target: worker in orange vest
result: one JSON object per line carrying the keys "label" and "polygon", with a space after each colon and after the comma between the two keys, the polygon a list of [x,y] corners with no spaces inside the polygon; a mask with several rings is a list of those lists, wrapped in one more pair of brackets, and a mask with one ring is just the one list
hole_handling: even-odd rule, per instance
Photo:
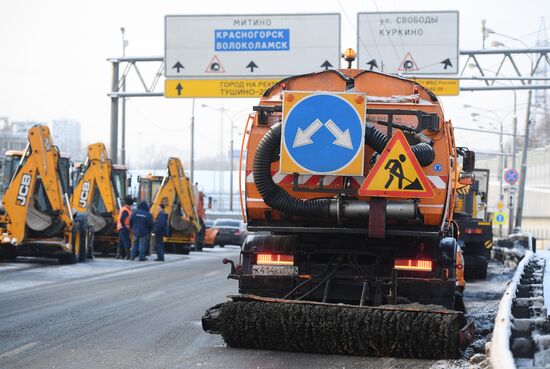
{"label": "worker in orange vest", "polygon": [[130,196],[126,196],[124,206],[120,209],[118,218],[117,223],[117,229],[119,236],[119,242],[117,250],[116,259],[130,259],[130,249],[131,245],[130,234],[130,229],[131,207],[133,203],[133,198]]}

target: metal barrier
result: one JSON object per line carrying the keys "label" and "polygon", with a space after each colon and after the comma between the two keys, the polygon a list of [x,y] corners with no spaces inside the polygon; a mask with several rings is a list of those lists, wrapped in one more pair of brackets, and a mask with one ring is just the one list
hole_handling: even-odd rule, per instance
{"label": "metal barrier", "polygon": [[526,360],[531,361],[531,366],[535,361],[534,357],[540,340],[540,335],[549,324],[543,294],[544,290],[543,281],[547,255],[543,256],[536,254],[536,240],[529,234],[511,234],[508,239],[500,240],[495,248],[495,256],[500,259],[518,263],[517,269],[500,302],[495,321],[492,340],[489,351],[489,359],[492,367],[501,369],[516,368],[517,360]]}

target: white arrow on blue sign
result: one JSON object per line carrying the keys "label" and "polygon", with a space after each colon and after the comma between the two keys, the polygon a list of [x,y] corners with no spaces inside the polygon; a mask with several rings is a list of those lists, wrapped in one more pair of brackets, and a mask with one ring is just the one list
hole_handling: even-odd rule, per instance
{"label": "white arrow on blue sign", "polygon": [[336,95],[322,94],[316,94],[305,98],[296,104],[287,114],[283,127],[283,139],[288,153],[295,163],[310,173],[321,174],[329,174],[337,172],[349,165],[360,153],[363,148],[364,127],[362,122],[362,118],[354,107],[346,100]]}

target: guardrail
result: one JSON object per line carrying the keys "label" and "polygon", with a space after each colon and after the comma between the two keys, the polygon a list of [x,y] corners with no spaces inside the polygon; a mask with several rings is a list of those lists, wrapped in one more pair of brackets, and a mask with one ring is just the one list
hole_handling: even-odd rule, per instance
{"label": "guardrail", "polygon": [[508,238],[497,240],[493,248],[494,258],[504,263],[511,263],[516,265],[524,258],[526,249],[536,253],[536,239],[530,233],[516,233],[508,236]]}
{"label": "guardrail", "polygon": [[548,348],[550,340],[550,320],[548,320],[547,310],[544,300],[544,277],[546,260],[550,254],[535,254],[535,239],[528,234],[515,234],[510,236],[506,243],[502,241],[494,253],[504,259],[518,261],[517,269],[500,302],[495,321],[492,340],[489,351],[489,360],[493,368],[506,369],[520,367],[533,367],[533,365],[544,365],[546,355],[536,356],[540,349]]}

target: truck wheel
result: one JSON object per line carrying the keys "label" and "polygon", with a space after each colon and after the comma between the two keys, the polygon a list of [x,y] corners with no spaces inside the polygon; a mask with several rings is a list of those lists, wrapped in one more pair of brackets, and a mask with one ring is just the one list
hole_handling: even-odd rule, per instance
{"label": "truck wheel", "polygon": [[457,291],[455,292],[454,309],[455,310],[465,312],[466,312],[466,308],[463,299],[463,294]]}
{"label": "truck wheel", "polygon": [[77,258],[75,254],[71,252],[71,253],[64,254],[58,257],[58,260],[59,264],[63,265],[74,264],[77,262]]}
{"label": "truck wheel", "polygon": [[0,259],[7,261],[15,261],[17,257],[17,251],[16,246],[10,245],[8,245],[0,248]]}
{"label": "truck wheel", "polygon": [[74,243],[73,251],[77,256],[78,262],[82,262],[86,261],[87,252],[86,247],[86,232],[82,232],[79,228],[74,235],[73,238],[73,245]]}
{"label": "truck wheel", "polygon": [[186,255],[190,254],[190,249],[191,249],[190,245],[182,244],[173,244],[175,254],[181,254]]}
{"label": "truck wheel", "polygon": [[487,267],[484,268],[478,271],[477,276],[478,278],[482,279],[486,279],[487,277]]}

